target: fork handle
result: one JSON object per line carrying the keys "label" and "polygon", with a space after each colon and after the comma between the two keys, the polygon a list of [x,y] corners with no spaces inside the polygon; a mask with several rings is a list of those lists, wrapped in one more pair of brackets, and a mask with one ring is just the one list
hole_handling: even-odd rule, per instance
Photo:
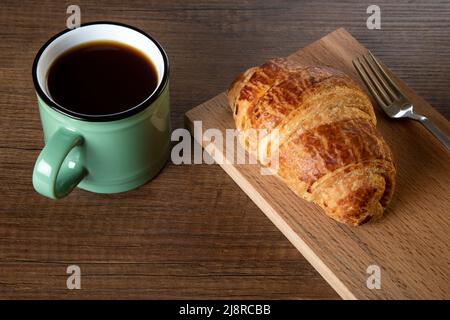
{"label": "fork handle", "polygon": [[450,141],[446,135],[437,127],[426,117],[425,116],[421,116],[421,117],[417,119],[419,121],[446,147],[447,151],[450,151]]}

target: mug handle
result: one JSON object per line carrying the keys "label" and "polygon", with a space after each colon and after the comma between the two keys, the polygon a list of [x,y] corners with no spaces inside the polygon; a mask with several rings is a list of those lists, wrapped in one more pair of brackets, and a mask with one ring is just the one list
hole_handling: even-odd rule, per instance
{"label": "mug handle", "polygon": [[66,157],[73,148],[83,143],[83,136],[64,128],[60,128],[55,132],[47,142],[36,161],[33,173],[33,185],[36,191],[45,196],[54,199],[62,198],[71,192],[85,176],[87,172],[81,159],[74,161],[71,160],[67,165],[63,165]]}

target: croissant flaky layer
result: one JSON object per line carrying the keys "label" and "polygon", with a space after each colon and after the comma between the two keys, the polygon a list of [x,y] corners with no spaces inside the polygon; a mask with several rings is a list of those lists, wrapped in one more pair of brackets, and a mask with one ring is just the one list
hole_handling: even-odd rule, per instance
{"label": "croissant flaky layer", "polygon": [[[237,129],[244,131],[251,129],[262,129],[269,143],[273,132],[277,132],[278,141],[276,145],[279,157],[278,176],[298,195],[321,206],[328,215],[337,221],[353,225],[360,225],[372,219],[381,217],[392,197],[395,185],[395,168],[391,151],[386,143],[376,129],[376,118],[370,100],[360,88],[350,77],[339,71],[328,67],[301,65],[285,59],[274,59],[258,67],[251,68],[244,72],[232,83],[228,92],[229,103],[232,110]],[[261,136],[256,140],[248,136],[242,142],[247,151],[252,152],[261,147]]]}

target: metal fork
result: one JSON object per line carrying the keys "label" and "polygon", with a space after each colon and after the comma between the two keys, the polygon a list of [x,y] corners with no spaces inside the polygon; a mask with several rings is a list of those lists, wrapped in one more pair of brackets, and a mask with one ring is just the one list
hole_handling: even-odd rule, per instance
{"label": "metal fork", "polygon": [[367,54],[357,58],[352,61],[354,66],[364,82],[380,106],[390,118],[409,118],[420,122],[445,146],[447,150],[450,150],[450,142],[447,136],[441,131],[425,116],[414,113],[412,103],[408,100],[403,92],[389,76],[378,61],[369,50],[368,54]]}

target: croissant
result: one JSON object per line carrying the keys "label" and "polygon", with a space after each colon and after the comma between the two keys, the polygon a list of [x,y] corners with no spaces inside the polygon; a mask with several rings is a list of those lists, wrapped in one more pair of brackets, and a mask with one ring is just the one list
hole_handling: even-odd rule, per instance
{"label": "croissant", "polygon": [[[392,154],[388,146],[376,129],[376,118],[369,98],[351,78],[340,71],[324,66],[310,66],[298,64],[285,59],[273,59],[259,67],[253,67],[242,73],[231,85],[228,91],[228,98],[237,129],[241,132],[250,129],[262,129],[263,135],[256,139],[248,135],[241,142],[246,150],[253,153],[264,145],[265,149],[278,148],[278,169],[276,173],[297,195],[320,206],[328,216],[342,223],[356,226],[381,217],[394,192],[396,171]],[[271,146],[275,129],[278,135],[278,143]]]}

